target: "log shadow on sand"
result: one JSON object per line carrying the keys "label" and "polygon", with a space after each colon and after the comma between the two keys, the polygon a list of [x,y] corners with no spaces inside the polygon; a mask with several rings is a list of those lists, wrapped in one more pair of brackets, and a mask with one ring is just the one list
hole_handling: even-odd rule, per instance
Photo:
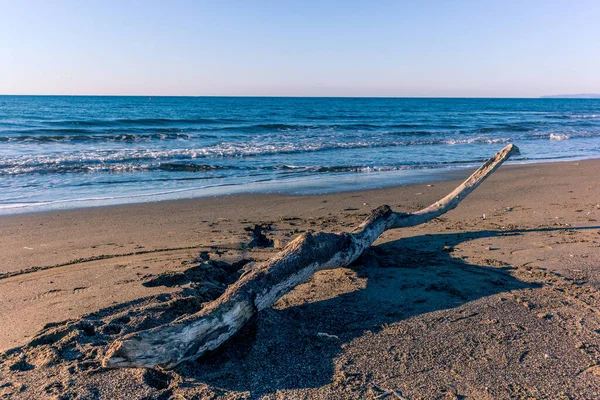
{"label": "log shadow on sand", "polygon": [[[130,333],[151,328],[197,312],[209,301],[219,296],[250,264],[241,257],[232,263],[202,259],[184,271],[166,273],[146,279],[144,285],[182,288],[179,293],[157,295],[120,304],[86,315],[80,319],[50,324],[27,345],[0,354],[0,373],[14,371],[35,387],[48,372],[66,374],[61,390],[78,392],[80,385],[100,391],[97,397],[112,397],[111,385],[99,385],[100,381],[127,380],[139,390],[150,390],[153,398],[167,398],[174,393],[195,393],[198,386],[217,394],[229,391],[251,392],[252,397],[287,389],[309,389],[331,384],[348,385],[348,379],[364,380],[359,386],[369,382],[369,376],[339,378],[340,363],[348,362],[344,355],[356,340],[384,332],[387,328],[420,315],[451,309],[488,296],[539,287],[540,283],[523,282],[511,273],[512,267],[491,259],[488,266],[470,264],[452,254],[451,249],[463,241],[510,235],[525,235],[529,233],[574,230],[599,230],[599,226],[502,231],[483,231],[413,236],[371,247],[351,268],[322,271],[309,282],[296,288],[272,308],[265,309],[235,337],[216,351],[196,361],[183,363],[172,371],[124,369],[110,371],[100,367],[103,352],[110,342]],[[364,356],[377,363],[377,355],[364,351]],[[470,317],[456,312],[456,320]],[[42,389],[52,394],[52,388]]]}
{"label": "log shadow on sand", "polygon": [[[260,312],[258,319],[220,349],[194,362],[185,362],[174,370],[187,378],[227,390],[248,391],[255,395],[271,393],[281,389],[315,388],[335,382],[335,359],[351,341],[364,335],[377,333],[386,326],[426,313],[453,308],[478,299],[515,290],[539,287],[539,284],[526,283],[511,275],[512,267],[507,265],[488,267],[468,263],[443,250],[444,246],[452,247],[467,240],[544,231],[549,229],[507,231],[487,231],[426,235],[405,238],[373,247],[351,267],[356,274],[352,279],[366,279],[366,287],[325,300],[286,307],[276,307]],[[299,297],[310,297],[311,282],[297,288]]]}

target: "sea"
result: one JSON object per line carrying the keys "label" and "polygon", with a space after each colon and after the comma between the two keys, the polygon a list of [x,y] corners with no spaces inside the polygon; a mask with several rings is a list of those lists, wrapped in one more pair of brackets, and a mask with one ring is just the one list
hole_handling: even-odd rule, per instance
{"label": "sea", "polygon": [[522,153],[510,163],[521,163],[580,160],[600,157],[600,99],[472,99],[450,98],[286,98],[252,97],[126,97],[104,96],[0,96],[0,214],[6,214],[245,193],[274,193],[307,194],[367,189],[444,179],[456,172],[475,167],[509,143],[517,144]]}

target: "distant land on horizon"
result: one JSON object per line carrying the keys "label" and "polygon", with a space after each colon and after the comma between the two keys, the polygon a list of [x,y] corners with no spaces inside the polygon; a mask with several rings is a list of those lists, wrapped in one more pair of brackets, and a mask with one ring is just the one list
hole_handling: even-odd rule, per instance
{"label": "distant land on horizon", "polygon": [[541,96],[541,98],[600,98],[600,94],[560,94],[556,95],[551,95]]}

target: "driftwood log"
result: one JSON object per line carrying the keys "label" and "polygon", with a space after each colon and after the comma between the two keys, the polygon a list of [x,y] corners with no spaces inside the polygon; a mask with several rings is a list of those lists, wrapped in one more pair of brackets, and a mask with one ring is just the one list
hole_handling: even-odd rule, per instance
{"label": "driftwood log", "polygon": [[172,368],[185,361],[195,359],[207,352],[215,349],[231,337],[258,312],[272,305],[280,298],[298,285],[306,281],[317,271],[347,266],[359,257],[385,230],[414,226],[430,221],[452,209],[512,155],[518,154],[518,148],[511,144],[490,158],[464,182],[444,198],[426,208],[414,213],[393,212],[388,205],[380,206],[358,227],[350,233],[304,233],[291,242],[277,255],[265,262],[258,264],[241,276],[238,281],[230,286],[222,296],[207,305],[199,312],[183,319],[148,330],[130,334],[114,342],[107,351],[103,365],[110,368],[129,367],[155,367]]}

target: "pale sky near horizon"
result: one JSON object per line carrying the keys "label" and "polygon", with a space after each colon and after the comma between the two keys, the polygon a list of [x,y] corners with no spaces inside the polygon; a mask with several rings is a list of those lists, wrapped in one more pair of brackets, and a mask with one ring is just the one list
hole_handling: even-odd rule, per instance
{"label": "pale sky near horizon", "polygon": [[536,97],[549,94],[600,93],[600,1],[507,0],[385,1],[284,1],[212,1],[52,0],[0,0],[0,94],[208,95],[277,96],[511,97]]}

